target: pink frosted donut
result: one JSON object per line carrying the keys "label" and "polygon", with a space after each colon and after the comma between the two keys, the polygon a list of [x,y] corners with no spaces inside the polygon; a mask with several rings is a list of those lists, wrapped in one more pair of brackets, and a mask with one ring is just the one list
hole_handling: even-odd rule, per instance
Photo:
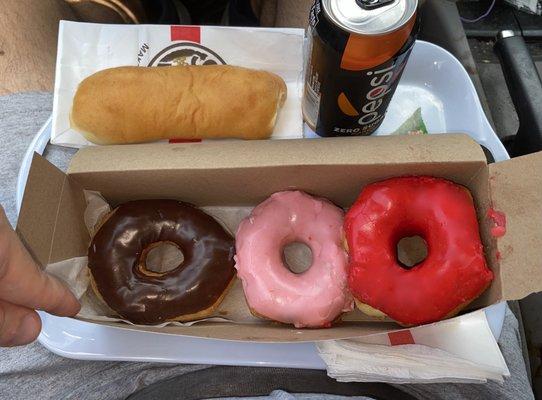
{"label": "pink frosted donut", "polygon": [[[352,309],[352,299],[347,289],[347,256],[342,246],[342,237],[343,211],[327,200],[312,197],[301,191],[285,191],[276,193],[254,208],[250,216],[242,221],[236,235],[236,268],[243,285],[245,296],[252,311],[260,316],[281,322],[294,324],[296,328],[307,327],[328,327],[341,313]],[[293,242],[303,242],[311,248],[313,261],[309,269],[299,274],[293,273],[282,262],[282,251],[284,246]]]}

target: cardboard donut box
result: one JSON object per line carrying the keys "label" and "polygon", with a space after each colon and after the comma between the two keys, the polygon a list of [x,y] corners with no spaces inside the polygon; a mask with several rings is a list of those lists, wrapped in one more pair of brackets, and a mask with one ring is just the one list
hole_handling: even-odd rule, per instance
{"label": "cardboard donut box", "polygon": [[[210,141],[195,143],[87,147],[77,152],[65,174],[36,153],[33,159],[21,209],[17,232],[37,261],[43,265],[75,257],[86,255],[90,238],[82,217],[86,206],[83,190],[99,191],[113,205],[134,199],[171,198],[186,201],[198,206],[240,206],[253,207],[276,191],[298,189],[329,199],[345,209],[351,205],[364,185],[390,177],[410,175],[429,175],[449,179],[470,189],[475,202],[487,260],[495,275],[495,279],[483,295],[470,306],[469,310],[477,309],[505,300],[519,299],[542,289],[542,154],[538,153],[489,165],[480,146],[466,135],[458,134],[436,135],[249,141]],[[235,340],[277,342],[286,341],[310,341],[353,337],[401,329],[391,321],[374,320],[355,312],[344,316],[343,321],[325,329],[296,329],[291,326],[265,321],[241,323],[204,322],[189,326],[143,327],[117,323],[106,323],[125,328],[191,336]],[[507,219],[505,236],[495,239],[489,232],[494,223],[486,216],[490,208],[504,212]]]}

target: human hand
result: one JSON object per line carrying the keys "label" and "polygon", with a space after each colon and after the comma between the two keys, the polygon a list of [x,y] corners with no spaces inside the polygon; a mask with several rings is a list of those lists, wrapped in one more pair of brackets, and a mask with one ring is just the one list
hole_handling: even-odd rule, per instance
{"label": "human hand", "polygon": [[80,304],[67,287],[54,277],[43,271],[34,261],[21,242],[9,223],[1,206],[0,207],[0,346],[14,346],[26,344],[35,340],[41,329],[41,319],[35,310],[42,310],[60,316],[73,316],[80,310]]}

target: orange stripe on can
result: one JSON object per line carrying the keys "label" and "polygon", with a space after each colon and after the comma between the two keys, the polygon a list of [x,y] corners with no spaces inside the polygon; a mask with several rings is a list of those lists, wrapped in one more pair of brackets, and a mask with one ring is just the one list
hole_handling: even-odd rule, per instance
{"label": "orange stripe on can", "polygon": [[340,67],[345,70],[354,71],[359,71],[369,69],[382,64],[390,59],[401,49],[408,39],[413,29],[416,19],[416,12],[410,20],[402,27],[397,31],[382,35],[360,35],[351,33],[347,41],[346,46],[341,61]]}

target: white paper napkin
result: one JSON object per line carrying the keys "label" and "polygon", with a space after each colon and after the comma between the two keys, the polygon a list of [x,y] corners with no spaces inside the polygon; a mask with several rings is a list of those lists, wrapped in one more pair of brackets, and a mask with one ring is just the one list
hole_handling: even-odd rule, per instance
{"label": "white paper napkin", "polygon": [[358,339],[318,342],[317,347],[320,355],[326,363],[328,375],[342,382],[353,382],[427,383],[446,382],[484,382],[488,380],[503,381],[503,376],[510,375],[504,359],[488,324],[484,311],[480,310],[438,323],[389,333],[367,336]]}

